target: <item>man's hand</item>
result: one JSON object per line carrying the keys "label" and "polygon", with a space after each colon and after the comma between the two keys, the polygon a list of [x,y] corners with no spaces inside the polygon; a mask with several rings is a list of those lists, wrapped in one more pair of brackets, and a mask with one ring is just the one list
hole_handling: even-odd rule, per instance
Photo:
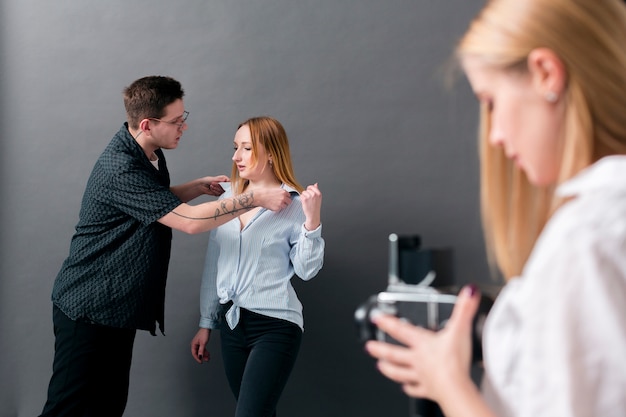
{"label": "man's hand", "polygon": [[230,181],[228,177],[224,175],[215,176],[213,177],[210,176],[201,178],[200,187],[203,194],[214,196],[220,196],[225,191],[220,184],[220,182],[228,182]]}
{"label": "man's hand", "polygon": [[263,207],[273,211],[278,211],[287,207],[291,202],[291,195],[286,190],[279,188],[259,188],[251,192],[253,205]]}

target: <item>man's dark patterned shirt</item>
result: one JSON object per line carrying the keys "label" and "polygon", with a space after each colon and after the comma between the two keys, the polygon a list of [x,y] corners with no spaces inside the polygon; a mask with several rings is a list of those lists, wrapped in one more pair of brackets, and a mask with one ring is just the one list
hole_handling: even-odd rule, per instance
{"label": "man's dark patterned shirt", "polygon": [[156,322],[163,333],[165,288],[171,247],[172,230],[156,221],[182,203],[169,189],[170,179],[163,153],[160,149],[155,152],[159,159],[159,170],[153,166],[124,124],[98,159],[88,180],[82,202],[79,221],[71,242],[69,255],[63,264],[54,284],[52,295],[53,303],[72,319],[83,320],[114,327],[148,330],[155,335]]}

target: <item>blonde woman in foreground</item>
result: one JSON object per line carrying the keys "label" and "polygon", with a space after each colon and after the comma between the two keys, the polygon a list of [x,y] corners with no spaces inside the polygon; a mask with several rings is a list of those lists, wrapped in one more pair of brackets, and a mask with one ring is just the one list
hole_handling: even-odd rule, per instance
{"label": "blonde woman in foreground", "polygon": [[367,351],[377,359],[381,373],[401,384],[408,395],[435,400],[447,416],[583,416],[624,417],[626,410],[626,5],[621,0],[492,0],[479,13],[458,45],[457,56],[481,105],[481,196],[484,228],[489,253],[507,281],[488,316],[483,341],[485,372],[481,392],[470,379],[471,322],[479,301],[475,287],[463,288],[451,319],[442,331],[434,333],[386,316],[376,320],[377,326],[405,344],[406,348],[374,341],[368,342]]}

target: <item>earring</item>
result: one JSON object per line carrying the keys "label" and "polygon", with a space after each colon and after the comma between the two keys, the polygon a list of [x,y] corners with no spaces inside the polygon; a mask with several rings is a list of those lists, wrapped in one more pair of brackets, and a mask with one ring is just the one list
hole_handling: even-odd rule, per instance
{"label": "earring", "polygon": [[270,158],[269,163],[270,167],[273,167],[273,163],[271,159]]}
{"label": "earring", "polygon": [[547,101],[551,103],[555,103],[558,99],[558,94],[554,92],[550,91],[546,93],[544,97]]}

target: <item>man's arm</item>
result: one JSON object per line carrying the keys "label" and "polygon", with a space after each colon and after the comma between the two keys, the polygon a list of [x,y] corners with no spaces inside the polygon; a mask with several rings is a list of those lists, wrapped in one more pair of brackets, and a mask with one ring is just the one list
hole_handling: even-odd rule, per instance
{"label": "man's arm", "polygon": [[221,195],[224,191],[218,182],[228,182],[229,178],[223,174],[215,177],[210,176],[199,178],[186,183],[170,187],[170,190],[182,201],[186,203],[202,195],[208,195],[217,196]]}
{"label": "man's arm", "polygon": [[211,230],[256,207],[263,207],[273,211],[278,211],[288,206],[291,202],[290,194],[283,189],[277,188],[259,189],[226,199],[199,204],[194,206],[183,203],[157,221],[163,224],[177,230],[190,234],[195,234]]}

